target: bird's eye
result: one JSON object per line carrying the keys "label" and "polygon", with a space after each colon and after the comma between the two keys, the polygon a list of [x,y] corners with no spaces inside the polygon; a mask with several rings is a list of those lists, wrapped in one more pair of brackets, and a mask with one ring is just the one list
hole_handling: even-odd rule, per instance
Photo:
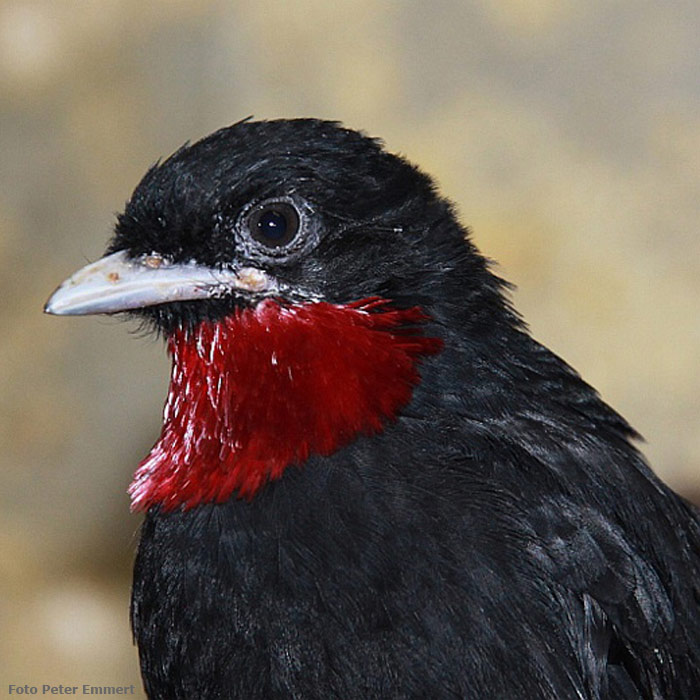
{"label": "bird's eye", "polygon": [[287,245],[294,239],[299,229],[300,219],[298,212],[291,203],[283,201],[274,201],[264,203],[253,210],[248,217],[248,228],[253,239],[270,248],[279,248]]}

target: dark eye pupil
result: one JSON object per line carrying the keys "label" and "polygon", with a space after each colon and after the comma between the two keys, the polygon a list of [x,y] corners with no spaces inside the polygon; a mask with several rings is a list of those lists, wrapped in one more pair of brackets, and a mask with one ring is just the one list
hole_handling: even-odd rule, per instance
{"label": "dark eye pupil", "polygon": [[287,234],[289,224],[286,217],[282,213],[272,210],[263,213],[257,223],[258,231],[260,236],[274,242],[284,239]]}
{"label": "dark eye pupil", "polygon": [[270,249],[286,250],[288,245],[296,238],[300,225],[300,219],[298,211],[291,203],[284,201],[271,201],[262,204],[251,212],[248,219],[249,232],[253,239]]}

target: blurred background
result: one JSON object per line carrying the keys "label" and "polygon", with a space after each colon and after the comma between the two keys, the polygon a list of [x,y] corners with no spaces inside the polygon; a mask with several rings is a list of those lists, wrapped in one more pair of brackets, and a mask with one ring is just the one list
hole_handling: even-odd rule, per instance
{"label": "blurred background", "polygon": [[33,684],[140,684],[128,624],[130,570],[139,518],[130,514],[126,490],[133,469],[158,436],[169,367],[161,342],[129,335],[129,324],[98,318],[58,319],[42,315],[42,304],[55,286],[78,267],[101,256],[118,211],[147,167],[184,143],[252,114],[259,118],[310,116],[339,119],[378,137],[432,174],[457,205],[482,251],[500,262],[500,273],[519,286],[514,300],[538,338],[575,366],[648,439],[644,449],[657,472],[686,497],[700,501],[700,238],[698,231],[700,200],[700,4],[695,0],[588,0],[433,0],[429,3],[307,0],[283,1],[131,0],[0,0],[0,442],[0,683]]}

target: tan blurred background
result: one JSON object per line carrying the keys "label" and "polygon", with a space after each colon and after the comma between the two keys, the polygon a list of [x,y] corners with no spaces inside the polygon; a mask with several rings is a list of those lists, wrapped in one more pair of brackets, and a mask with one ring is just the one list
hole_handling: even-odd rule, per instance
{"label": "tan blurred background", "polygon": [[146,168],[159,156],[242,117],[314,116],[339,119],[379,137],[433,174],[458,207],[483,251],[501,262],[500,272],[520,287],[514,298],[536,335],[580,370],[648,439],[645,450],[656,470],[681,493],[700,501],[700,239],[698,232],[700,192],[700,4],[696,0],[659,2],[644,0],[433,0],[429,3],[307,0],[282,1],[2,0],[0,7],[0,373],[1,496],[0,531],[0,697],[10,683],[139,684],[128,624],[128,590],[138,517],[129,514],[125,490],[133,469],[157,436],[169,367],[161,343],[128,334],[129,326],[109,319],[59,319],[42,316],[41,306],[55,285],[80,265],[101,255],[117,212]]}

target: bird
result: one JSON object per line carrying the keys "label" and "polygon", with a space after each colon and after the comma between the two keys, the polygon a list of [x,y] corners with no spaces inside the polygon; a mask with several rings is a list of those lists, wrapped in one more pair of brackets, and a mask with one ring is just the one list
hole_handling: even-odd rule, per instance
{"label": "bird", "polygon": [[510,285],[497,275],[430,176],[378,140],[333,121],[310,119],[247,119],[184,146],[146,172],[118,217],[105,256],[68,277],[44,307],[54,315],[123,314],[163,337],[173,364],[160,437],[137,468],[129,490],[133,509],[145,513],[134,568],[131,620],[145,692],[151,699],[282,698],[654,699],[697,698],[700,686],[700,522],[698,510],[659,480],[637,447],[639,435],[572,367],[533,338],[511,301]]}

